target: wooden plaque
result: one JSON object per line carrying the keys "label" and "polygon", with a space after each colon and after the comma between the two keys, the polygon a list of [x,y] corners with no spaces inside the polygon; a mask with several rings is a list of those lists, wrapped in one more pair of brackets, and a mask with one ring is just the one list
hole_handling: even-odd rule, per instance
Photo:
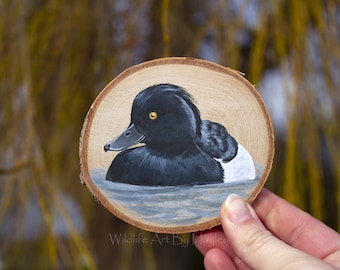
{"label": "wooden plaque", "polygon": [[[89,110],[84,123],[80,140],[80,156],[81,178],[91,192],[112,214],[133,225],[149,231],[164,233],[182,233],[203,230],[219,225],[219,207],[230,193],[237,193],[249,202],[253,201],[261,190],[269,174],[274,154],[274,138],[271,121],[263,101],[256,89],[237,71],[209,62],[192,58],[174,57],[153,60],[131,67],[112,80],[100,93]],[[115,145],[119,136],[130,135],[130,131],[124,132],[132,123],[141,137],[135,140],[137,145],[131,144],[112,148],[117,151],[103,151],[112,150],[109,142],[114,138]],[[216,141],[225,146],[226,151],[233,152],[223,160],[224,154],[211,154],[204,150],[206,141],[212,142]],[[188,145],[195,145],[195,159],[192,163],[188,156],[193,150],[177,151],[184,142]],[[157,149],[157,143],[163,136],[167,141],[164,145],[174,146]],[[162,90],[170,101],[156,99],[152,100],[152,95],[160,95]],[[220,139],[219,132],[211,133],[215,129],[228,133],[226,141]],[[177,174],[188,175],[185,169],[195,172],[194,180]],[[222,167],[223,180],[210,180],[210,173],[218,178]],[[204,168],[198,164],[213,164],[217,169]],[[180,129],[189,127],[191,122],[193,128],[187,132]],[[203,157],[209,159],[209,162],[200,160],[200,150]],[[232,138],[237,144],[237,150],[233,148]],[[172,134],[176,140],[170,143]],[[144,152],[148,154],[143,157],[139,155]],[[163,124],[162,128],[158,128],[158,123]],[[200,119],[196,117],[198,110]],[[182,156],[178,157],[177,152]]]}

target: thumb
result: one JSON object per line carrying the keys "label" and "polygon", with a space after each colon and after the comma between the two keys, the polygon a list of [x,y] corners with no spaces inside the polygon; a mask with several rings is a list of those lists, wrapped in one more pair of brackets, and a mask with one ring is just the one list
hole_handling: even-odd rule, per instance
{"label": "thumb", "polygon": [[266,229],[257,216],[254,210],[250,205],[245,203],[241,197],[235,194],[230,194],[222,206],[220,214],[222,226],[230,245],[238,258],[239,258],[250,267],[254,269],[299,269],[303,268],[314,269],[327,269],[328,265],[320,260],[290,246],[285,243],[274,236]]}

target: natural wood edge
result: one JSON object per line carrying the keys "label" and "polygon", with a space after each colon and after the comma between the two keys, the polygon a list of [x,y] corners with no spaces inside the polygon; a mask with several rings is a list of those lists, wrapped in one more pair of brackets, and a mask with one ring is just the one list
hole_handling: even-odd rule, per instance
{"label": "natural wood edge", "polygon": [[82,129],[80,137],[79,153],[80,161],[80,178],[82,183],[86,185],[91,194],[106,208],[113,214],[119,218],[132,225],[148,231],[159,233],[167,233],[171,234],[176,233],[186,233],[205,230],[220,225],[220,219],[218,218],[197,224],[188,226],[168,227],[153,226],[153,225],[143,223],[131,218],[120,211],[112,204],[92,181],[87,163],[88,145],[89,133],[91,126],[97,107],[102,101],[113,87],[122,80],[141,69],[159,65],[176,64],[181,64],[197,66],[211,69],[212,70],[223,73],[227,73],[242,81],[250,90],[260,104],[263,114],[266,118],[266,125],[270,133],[270,151],[266,165],[265,170],[259,183],[247,200],[250,204],[253,202],[262,189],[269,175],[272,165],[274,154],[274,135],[270,117],[262,98],[253,85],[250,84],[249,81],[244,78],[242,73],[236,71],[236,70],[203,60],[185,57],[172,57],[168,58],[162,58],[148,61],[134,66],[124,71],[114,79],[102,90],[93,103],[86,116]]}

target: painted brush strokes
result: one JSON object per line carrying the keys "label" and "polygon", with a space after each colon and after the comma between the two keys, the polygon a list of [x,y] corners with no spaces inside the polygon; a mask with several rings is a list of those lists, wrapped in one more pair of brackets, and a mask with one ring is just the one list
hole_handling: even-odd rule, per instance
{"label": "painted brush strokes", "polygon": [[106,181],[105,178],[106,168],[92,169],[91,176],[96,185],[105,196],[119,210],[128,216],[132,217],[152,226],[165,227],[190,226],[188,225],[199,224],[219,217],[219,210],[221,204],[229,194],[236,193],[246,199],[254,190],[262,176],[263,170],[263,165],[256,164],[256,179],[246,179],[229,183],[221,183],[204,185],[186,186],[144,186]]}

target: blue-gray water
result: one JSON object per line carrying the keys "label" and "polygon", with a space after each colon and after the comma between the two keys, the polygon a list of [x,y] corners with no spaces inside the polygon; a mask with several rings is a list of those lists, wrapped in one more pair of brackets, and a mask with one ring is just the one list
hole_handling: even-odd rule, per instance
{"label": "blue-gray water", "polygon": [[189,226],[195,224],[199,224],[219,217],[219,211],[221,204],[229,194],[236,193],[244,198],[248,198],[260,180],[263,172],[262,166],[256,166],[256,179],[240,181],[229,183],[225,183],[190,186],[168,186],[160,187],[131,185],[122,183],[116,183],[105,180],[106,169],[92,169],[91,176],[94,182],[101,191],[112,203],[118,210],[123,212],[131,218],[148,225],[160,227],[170,227]]}

